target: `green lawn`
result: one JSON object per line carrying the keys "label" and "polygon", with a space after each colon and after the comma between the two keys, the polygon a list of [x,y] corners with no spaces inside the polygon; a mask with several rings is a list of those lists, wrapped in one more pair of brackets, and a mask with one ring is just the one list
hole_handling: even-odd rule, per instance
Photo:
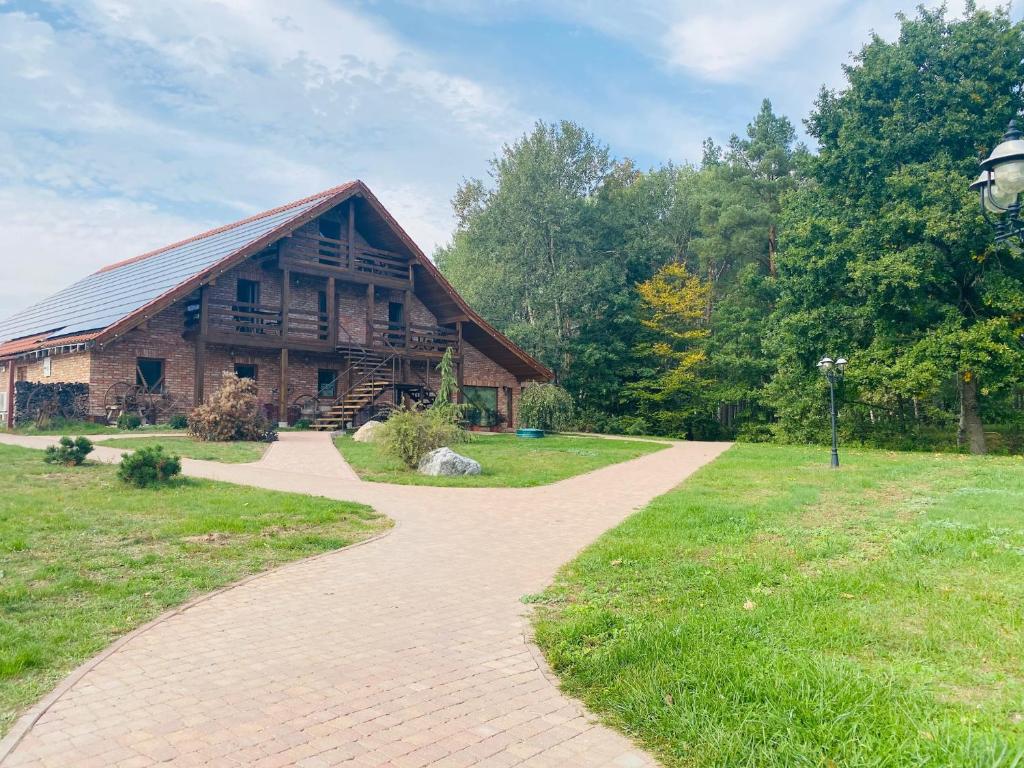
{"label": "green lawn", "polygon": [[116,479],[116,467],[93,464],[71,469],[45,465],[40,451],[0,445],[0,735],[8,729],[20,711],[44,694],[72,669],[124,633],[192,597],[285,562],[352,544],[385,529],[390,523],[367,506],[186,478],[160,490],[135,490]]}
{"label": "green lawn", "polygon": [[129,437],[105,440],[96,444],[114,448],[135,449],[161,445],[169,452],[185,458],[208,460],[229,463],[243,463],[259,461],[270,444],[263,442],[205,442],[196,440],[186,436],[174,437]]}
{"label": "green lawn", "polygon": [[554,587],[525,601],[537,602],[536,637],[568,691],[661,756],[667,766],[840,766],[1024,766],[1024,460],[846,450],[840,471],[829,470],[827,448],[737,445],[720,459],[607,534],[562,571]]}
{"label": "green lawn", "polygon": [[[32,424],[22,426],[10,431],[12,434],[36,436],[55,436],[70,435],[74,436],[85,435],[116,434],[129,435],[154,431],[163,432],[171,431],[169,427],[165,424],[142,426],[132,430],[122,430],[113,425],[101,424],[88,421],[74,421],[54,420],[48,427],[41,429]],[[0,432],[8,432],[7,428],[0,428]]]}
{"label": "green lawn", "polygon": [[407,468],[399,461],[383,455],[375,444],[355,442],[350,436],[337,437],[336,444],[344,457],[363,480],[402,484],[471,487],[522,487],[543,485],[660,450],[666,447],[668,443],[569,436],[547,436],[541,439],[521,439],[512,434],[494,435],[477,435],[471,443],[455,446],[454,451],[481,462],[482,472],[477,476],[451,477],[429,477]]}

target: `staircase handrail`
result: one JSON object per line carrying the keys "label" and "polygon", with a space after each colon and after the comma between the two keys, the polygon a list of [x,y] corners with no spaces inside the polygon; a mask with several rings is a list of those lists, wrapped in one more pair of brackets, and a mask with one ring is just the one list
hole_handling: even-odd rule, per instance
{"label": "staircase handrail", "polygon": [[[355,389],[378,376],[381,369],[386,366],[393,363],[397,355],[391,354],[383,357],[380,361],[368,371],[366,371],[354,381],[339,395],[334,398],[330,405],[334,406],[343,402]],[[377,353],[362,347],[357,348],[362,352],[364,359],[368,356]],[[332,383],[336,386],[340,375]],[[350,363],[348,370],[352,369],[354,363]],[[392,370],[392,383],[394,383],[394,374]]]}

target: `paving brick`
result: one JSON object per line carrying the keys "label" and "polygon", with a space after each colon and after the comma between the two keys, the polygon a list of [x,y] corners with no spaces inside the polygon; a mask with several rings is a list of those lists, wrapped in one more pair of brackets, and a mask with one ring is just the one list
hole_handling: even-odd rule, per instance
{"label": "paving brick", "polygon": [[[345,465],[325,434],[287,432],[261,462],[250,466],[183,460],[185,473],[276,490],[308,493],[368,503],[400,523],[389,535],[374,542],[287,566],[205,600],[132,638],[75,683],[36,721],[2,766],[88,766],[105,758],[110,766],[195,765],[400,767],[531,766],[638,768],[657,764],[622,735],[590,720],[580,705],[560,693],[530,645],[528,611],[518,598],[545,588],[561,565],[602,532],[724,450],[725,444],[684,443],[636,460],[536,489],[453,489],[361,483]],[[0,435],[0,441],[40,447],[53,440]],[[98,445],[95,455],[101,461],[116,461],[121,453]]]}

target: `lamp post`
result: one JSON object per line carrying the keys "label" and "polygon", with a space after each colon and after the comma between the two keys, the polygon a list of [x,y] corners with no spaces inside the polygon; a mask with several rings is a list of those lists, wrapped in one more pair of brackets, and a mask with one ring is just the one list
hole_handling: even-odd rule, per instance
{"label": "lamp post", "polygon": [[1015,241],[1020,247],[1024,247],[1024,221],[1021,216],[1021,195],[1024,191],[1024,140],[1015,120],[1011,120],[1001,141],[987,158],[980,163],[982,171],[978,179],[968,187],[978,191],[982,213],[995,232],[995,243]]}
{"label": "lamp post", "polygon": [[828,382],[830,390],[830,408],[832,441],[831,458],[831,468],[838,468],[839,464],[838,450],[837,413],[835,390],[836,382],[842,379],[848,361],[842,357],[835,360],[826,356],[819,361],[817,366]]}

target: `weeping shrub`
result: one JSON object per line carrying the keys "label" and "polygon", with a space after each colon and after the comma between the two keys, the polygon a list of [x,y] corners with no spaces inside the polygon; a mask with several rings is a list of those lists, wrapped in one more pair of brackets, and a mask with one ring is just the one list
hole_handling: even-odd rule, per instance
{"label": "weeping shrub", "polygon": [[277,430],[262,414],[257,396],[257,384],[251,379],[238,377],[230,373],[224,376],[223,384],[209,402],[193,409],[188,418],[188,430],[191,435],[202,441],[256,441],[271,442],[277,439]]}
{"label": "weeping shrub", "polygon": [[469,433],[448,420],[448,413],[434,409],[423,411],[402,406],[394,410],[389,418],[376,430],[378,449],[385,454],[397,459],[410,468],[416,467],[423,456],[435,449],[467,442],[471,439]]}
{"label": "weeping shrub", "polygon": [[457,424],[462,420],[465,409],[464,405],[457,403],[458,391],[457,378],[455,372],[453,349],[448,346],[437,368],[440,378],[438,391],[431,409],[434,413],[435,418],[451,424]]}
{"label": "weeping shrub", "polygon": [[522,391],[519,404],[519,421],[521,426],[549,431],[559,431],[569,428],[573,421],[574,406],[572,398],[568,391],[553,383],[531,384]]}

